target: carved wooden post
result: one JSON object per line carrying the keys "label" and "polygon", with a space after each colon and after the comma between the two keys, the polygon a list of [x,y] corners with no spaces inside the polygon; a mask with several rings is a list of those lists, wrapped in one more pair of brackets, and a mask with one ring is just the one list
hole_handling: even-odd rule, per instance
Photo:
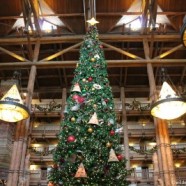
{"label": "carved wooden post", "polygon": [[124,140],[125,158],[127,159],[126,168],[129,169],[130,169],[130,161],[129,146],[128,131],[127,121],[126,112],[125,101],[126,103],[125,98],[125,96],[124,87],[121,87],[121,94],[122,110],[122,123],[124,135]]}

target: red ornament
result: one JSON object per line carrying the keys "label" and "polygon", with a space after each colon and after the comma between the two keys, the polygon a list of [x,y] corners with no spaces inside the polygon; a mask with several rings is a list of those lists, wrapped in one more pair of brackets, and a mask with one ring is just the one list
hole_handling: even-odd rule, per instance
{"label": "red ornament", "polygon": [[117,157],[120,162],[123,158],[124,157],[120,154],[118,154]]}
{"label": "red ornament", "polygon": [[85,100],[85,98],[80,96],[79,97],[77,101],[80,103],[83,103]]}
{"label": "red ornament", "polygon": [[100,45],[100,48],[103,48],[103,45]]}
{"label": "red ornament", "polygon": [[77,101],[80,96],[76,94],[72,96],[72,99],[76,101],[76,99]]}
{"label": "red ornament", "polygon": [[113,130],[111,130],[110,133],[111,136],[114,136],[115,135],[115,131]]}
{"label": "red ornament", "polygon": [[107,104],[109,100],[108,99],[104,99],[104,100]]}
{"label": "red ornament", "polygon": [[75,136],[71,135],[67,138],[68,143],[69,142],[74,142],[76,140]]}
{"label": "red ornament", "polygon": [[53,164],[52,168],[53,167],[55,169],[59,168],[58,167],[58,165],[57,164]]}
{"label": "red ornament", "polygon": [[89,77],[88,80],[90,82],[94,79],[91,77]]}

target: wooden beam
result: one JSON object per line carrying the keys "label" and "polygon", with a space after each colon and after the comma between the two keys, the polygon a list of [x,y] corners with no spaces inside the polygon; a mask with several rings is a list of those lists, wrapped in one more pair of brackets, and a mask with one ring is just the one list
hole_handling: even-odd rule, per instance
{"label": "wooden beam", "polygon": [[[142,15],[142,12],[97,12],[96,15],[99,16],[115,16],[132,15]],[[55,16],[62,17],[80,17],[85,15],[82,13],[55,13],[53,14],[47,14],[37,15],[40,17],[57,17]],[[178,12],[174,11],[164,11],[162,12],[157,12],[157,15],[165,15],[170,16],[168,15],[176,16],[185,15],[186,13],[186,11],[182,11]],[[2,16],[1,15],[0,20],[7,20],[23,18],[23,16],[19,16],[15,15],[17,16]]]}
{"label": "wooden beam", "polygon": [[39,12],[38,7],[39,9],[38,1],[34,0],[35,1],[31,0],[28,0],[30,3],[34,17],[34,19],[35,27],[40,37],[41,36],[42,36],[41,28],[40,27],[38,14]]}
{"label": "wooden beam", "polygon": [[142,0],[142,20],[141,27],[142,25],[141,33],[144,34],[146,33],[147,29],[148,14],[149,0]]}
{"label": "wooden beam", "polygon": [[65,53],[70,51],[72,49],[76,48],[82,44],[84,42],[79,42],[81,43],[78,43],[65,49],[50,56],[48,56],[48,57],[41,60],[38,62],[48,61],[57,57]]}
{"label": "wooden beam", "polygon": [[[142,39],[147,39],[149,42],[151,39],[151,35],[132,35],[106,34],[100,34],[99,37],[100,40],[104,42],[141,42],[144,40]],[[66,36],[47,37],[42,36],[40,39],[41,44],[60,43],[74,43],[82,41],[84,39],[84,35],[64,35]],[[167,35],[162,35],[154,34],[154,40],[155,42],[159,41],[164,42],[180,42],[180,36],[179,34]],[[0,38],[0,41],[1,45],[10,45],[27,44],[28,42],[27,38],[23,37],[21,38]],[[31,37],[29,41],[33,44],[35,44],[38,39],[34,37]]]}
{"label": "wooden beam", "polygon": [[157,14],[157,6],[158,8],[157,4],[157,0],[151,0],[150,8],[149,9],[150,16],[149,25],[149,29],[151,25],[154,27],[155,27]]}
{"label": "wooden beam", "polygon": [[165,52],[154,58],[155,59],[159,59],[163,58],[172,53],[182,48],[183,48],[183,44],[181,44]]}
{"label": "wooden beam", "polygon": [[150,58],[150,51],[149,47],[148,42],[145,38],[143,41],[144,52],[145,54],[145,59],[149,60]]}
{"label": "wooden beam", "polygon": [[131,58],[136,59],[144,59],[136,55],[123,50],[119,48],[113,46],[109,44],[102,42],[102,46],[103,45],[116,51]]}
{"label": "wooden beam", "polygon": [[27,61],[28,62],[32,62],[30,61],[25,58],[23,58],[23,57],[16,54],[8,50],[1,47],[0,46],[0,51],[1,51],[11,56],[12,56],[12,57],[24,62]]}
{"label": "wooden beam", "polygon": [[[153,66],[154,67],[162,67],[163,65],[170,66],[181,66],[185,67],[186,63],[186,59],[151,59],[149,60],[143,59],[141,60],[107,60],[108,67],[116,68],[119,67],[145,67],[147,63],[151,63]],[[9,63],[5,62],[1,62],[0,64],[0,68],[3,69],[11,69],[9,68],[15,69],[19,68],[20,69],[25,69],[29,68],[33,65],[38,66],[36,67],[40,69],[44,69],[65,68],[75,68],[76,64],[79,61],[43,61],[41,62],[23,62],[25,63],[19,62],[11,62]]]}

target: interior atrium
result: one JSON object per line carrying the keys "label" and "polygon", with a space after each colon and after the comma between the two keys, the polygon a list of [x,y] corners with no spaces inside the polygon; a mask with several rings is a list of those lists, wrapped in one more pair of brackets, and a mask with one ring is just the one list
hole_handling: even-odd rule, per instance
{"label": "interior atrium", "polygon": [[[156,118],[151,111],[153,105],[157,106],[163,82],[167,82],[173,90],[167,89],[168,94],[161,103],[166,102],[169,98],[175,100],[171,95],[171,91],[178,96],[180,101],[186,102],[186,0],[13,0],[1,0],[0,6],[0,113],[0,186],[52,186],[48,179],[48,175],[53,165],[53,154],[58,143],[58,134],[62,129],[60,125],[64,118],[66,100],[70,95],[75,70],[80,57],[80,48],[90,25],[87,21],[94,17],[99,22],[96,26],[98,30],[98,35],[107,65],[108,78],[112,91],[117,122],[117,128],[114,132],[120,134],[120,144],[122,148],[122,156],[127,160],[126,168],[133,171],[127,178],[131,186],[167,186],[186,185],[186,115],[185,109],[180,117],[172,118],[178,110],[174,104],[172,112],[168,111],[170,106],[166,106],[168,118]],[[1,112],[3,98],[13,85],[17,85],[20,96],[23,102],[21,107],[27,115],[27,108],[30,116],[25,119],[10,121],[10,116],[5,114],[7,120],[1,118]],[[9,95],[8,105],[11,100]]]}

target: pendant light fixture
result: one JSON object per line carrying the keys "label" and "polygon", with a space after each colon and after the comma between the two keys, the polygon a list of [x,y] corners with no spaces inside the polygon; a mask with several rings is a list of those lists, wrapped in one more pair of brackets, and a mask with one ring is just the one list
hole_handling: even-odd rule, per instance
{"label": "pendant light fixture", "polygon": [[16,85],[14,84],[11,88],[3,97],[0,101],[0,120],[8,122],[17,122],[28,118],[29,116],[29,112],[28,108],[24,105],[19,93],[19,92]]}
{"label": "pendant light fixture", "polygon": [[170,86],[166,81],[164,81],[160,92],[159,98],[151,107],[151,115],[158,118],[168,120],[172,120],[178,118],[184,114],[186,113],[186,100],[180,96],[176,95],[176,93]]}

